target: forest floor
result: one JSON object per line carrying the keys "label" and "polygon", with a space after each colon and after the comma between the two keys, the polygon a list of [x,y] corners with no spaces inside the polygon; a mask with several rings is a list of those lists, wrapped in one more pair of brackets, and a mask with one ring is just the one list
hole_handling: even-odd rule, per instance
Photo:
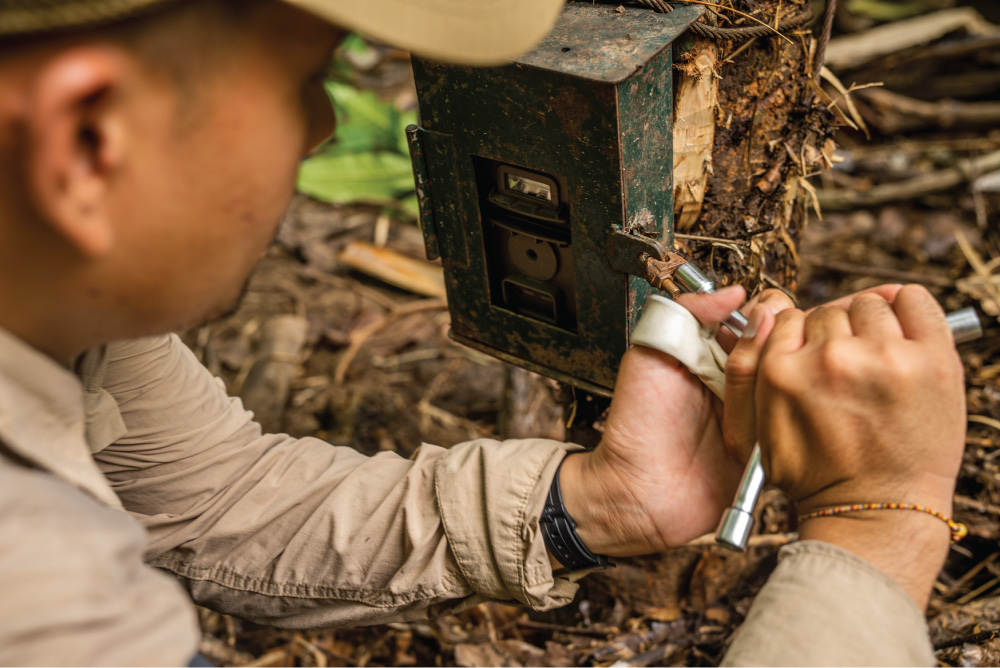
{"label": "forest floor", "polygon": [[[312,436],[368,454],[390,451],[408,458],[422,442],[446,445],[500,434],[506,371],[502,363],[449,341],[447,306],[431,287],[420,294],[390,285],[350,267],[343,252],[359,241],[420,260],[424,257],[420,229],[374,205],[329,205],[298,195],[273,246],[262,261],[237,312],[226,319],[185,334],[185,340],[234,395],[243,395],[267,428],[300,437]],[[746,554],[734,554],[704,540],[649,558],[623,560],[613,574],[591,575],[571,606],[545,615],[492,603],[432,621],[359,628],[298,632],[270,629],[202,609],[202,653],[217,664],[271,666],[716,665],[775,562],[778,549],[796,536],[787,501],[779,491],[767,490],[760,507],[760,531]],[[934,643],[941,665],[1000,665],[1000,401],[1000,182],[973,187],[967,182],[916,197],[825,208],[823,217],[810,220],[799,248],[802,271],[795,296],[806,307],[883,282],[913,282],[928,286],[948,310],[974,305],[982,312],[987,336],[960,347],[967,375],[970,420],[966,453],[957,490],[955,517],[969,526],[970,536],[952,548],[928,609]],[[838,137],[846,163],[815,181],[822,192],[879,192],[876,187],[944,173],[970,159],[1000,151],[1000,129],[936,127],[931,122],[911,131],[877,132],[870,143],[855,134]],[[556,388],[550,380],[528,375],[536,389],[537,435],[558,438],[564,434]],[[281,341],[290,322],[296,341]]]}
{"label": "forest floor", "polygon": [[[445,445],[496,434],[505,373],[501,363],[452,342],[447,336],[448,313],[439,300],[414,295],[328,263],[348,242],[383,237],[388,248],[419,258],[423,243],[418,228],[383,217],[377,207],[332,207],[302,197],[295,202],[276,244],[263,260],[237,313],[187,336],[199,356],[239,394],[254,365],[261,362],[258,333],[272,319],[289,315],[304,319],[308,334],[292,379],[287,407],[271,428],[297,436],[314,436],[370,454],[389,450],[408,457],[423,441]],[[774,563],[778,548],[794,537],[781,492],[767,491],[762,506],[762,532],[745,556],[706,543],[620,564],[614,579],[597,577],[569,609],[543,616],[493,604],[432,622],[299,633],[267,629],[205,611],[205,654],[221,663],[265,665],[604,665],[627,660],[629,665],[714,664]],[[810,223],[801,247],[803,276],[797,297],[805,307],[879,283],[904,281],[927,284],[948,309],[983,303],[973,298],[977,278],[955,235],[965,235],[971,251],[989,263],[1000,249],[996,226],[984,231],[961,208],[900,205],[826,216]],[[967,369],[969,412],[980,419],[970,423],[967,452],[958,489],[956,518],[970,526],[970,537],[954,547],[930,606],[931,617],[955,617],[939,635],[942,662],[965,663],[968,652],[986,652],[1000,660],[1000,641],[989,640],[1000,623],[1000,546],[1000,340],[996,318],[986,314],[987,336],[960,349]],[[643,592],[641,609],[633,605],[634,590]],[[554,399],[539,408],[559,413]]]}

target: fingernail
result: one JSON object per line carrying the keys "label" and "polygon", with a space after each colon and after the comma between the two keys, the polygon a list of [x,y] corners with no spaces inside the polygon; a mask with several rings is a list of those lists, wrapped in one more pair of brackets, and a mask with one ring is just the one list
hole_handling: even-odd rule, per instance
{"label": "fingernail", "polygon": [[747,326],[742,334],[741,338],[746,339],[751,339],[755,337],[759,330],[764,318],[764,312],[762,308],[755,307],[751,312]]}

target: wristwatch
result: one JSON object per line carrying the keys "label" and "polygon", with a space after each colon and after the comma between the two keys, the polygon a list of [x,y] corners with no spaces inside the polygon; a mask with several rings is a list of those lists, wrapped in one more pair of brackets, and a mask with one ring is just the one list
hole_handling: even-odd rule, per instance
{"label": "wristwatch", "polygon": [[544,541],[549,550],[563,566],[570,571],[577,571],[612,565],[607,556],[595,554],[587,548],[577,533],[576,525],[564,506],[560,484],[560,474],[562,463],[573,453],[569,453],[560,463],[549,490],[540,520]]}

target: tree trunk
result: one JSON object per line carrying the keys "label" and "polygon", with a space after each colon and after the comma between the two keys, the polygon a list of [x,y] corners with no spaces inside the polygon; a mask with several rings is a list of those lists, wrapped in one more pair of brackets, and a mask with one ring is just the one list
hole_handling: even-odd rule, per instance
{"label": "tree trunk", "polygon": [[[678,249],[722,285],[742,283],[751,294],[768,287],[795,289],[799,268],[797,246],[812,199],[804,177],[830,166],[834,115],[820,102],[812,81],[815,40],[806,29],[782,29],[785,37],[759,37],[749,43],[700,37],[688,40],[685,51],[676,54],[674,157],[675,229]],[[674,605],[710,605],[712,601],[687,599],[710,597],[682,584],[697,564],[725,564],[725,572],[740,573],[761,559],[762,555],[717,555],[704,547],[676,550],[657,556],[619,560],[620,567],[584,579],[578,601],[604,602],[612,591],[632,610],[657,610]],[[731,4],[772,24],[778,7],[784,17],[811,11],[804,0],[739,0]],[[594,406],[606,400],[595,398],[582,424],[572,434],[594,423]],[[728,578],[726,587],[714,587],[712,596],[724,596],[739,583],[737,578]],[[635,587],[636,577],[641,573],[647,584]],[[728,16],[737,26],[754,24]]]}
{"label": "tree trunk", "polygon": [[[811,198],[802,178],[822,169],[832,153],[833,114],[817,100],[810,59],[816,42],[806,29],[781,29],[785,38],[775,35],[742,42],[696,38],[688,51],[678,56],[678,97],[675,104],[675,211],[678,248],[721,284],[743,283],[750,292],[778,284],[794,290],[799,266],[797,246]],[[811,11],[805,0],[757,0],[753,2],[734,2],[733,6],[773,25],[776,12],[793,19]],[[700,184],[692,164],[703,165]],[[735,22],[742,20],[734,13],[726,17]],[[742,25],[755,26],[744,18]]]}

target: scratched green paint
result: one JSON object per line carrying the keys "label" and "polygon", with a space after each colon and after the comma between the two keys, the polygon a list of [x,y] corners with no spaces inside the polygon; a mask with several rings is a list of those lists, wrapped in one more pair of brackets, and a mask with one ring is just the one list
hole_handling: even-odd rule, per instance
{"label": "scratched green paint", "polygon": [[[642,230],[669,244],[672,234],[672,115],[673,81],[671,44],[702,12],[688,5],[665,15],[633,8],[620,15],[608,5],[575,4],[568,6],[554,32],[535,50],[506,67],[468,68],[417,59],[413,61],[420,107],[420,128],[411,132],[416,169],[423,179],[422,222],[428,244],[443,260],[454,338],[504,359],[597,392],[610,392],[631,330],[651,289],[643,280],[611,269],[608,258],[612,232]],[[515,313],[492,303],[487,275],[487,240],[481,216],[474,156],[566,178],[577,297],[577,323],[575,332]]]}

